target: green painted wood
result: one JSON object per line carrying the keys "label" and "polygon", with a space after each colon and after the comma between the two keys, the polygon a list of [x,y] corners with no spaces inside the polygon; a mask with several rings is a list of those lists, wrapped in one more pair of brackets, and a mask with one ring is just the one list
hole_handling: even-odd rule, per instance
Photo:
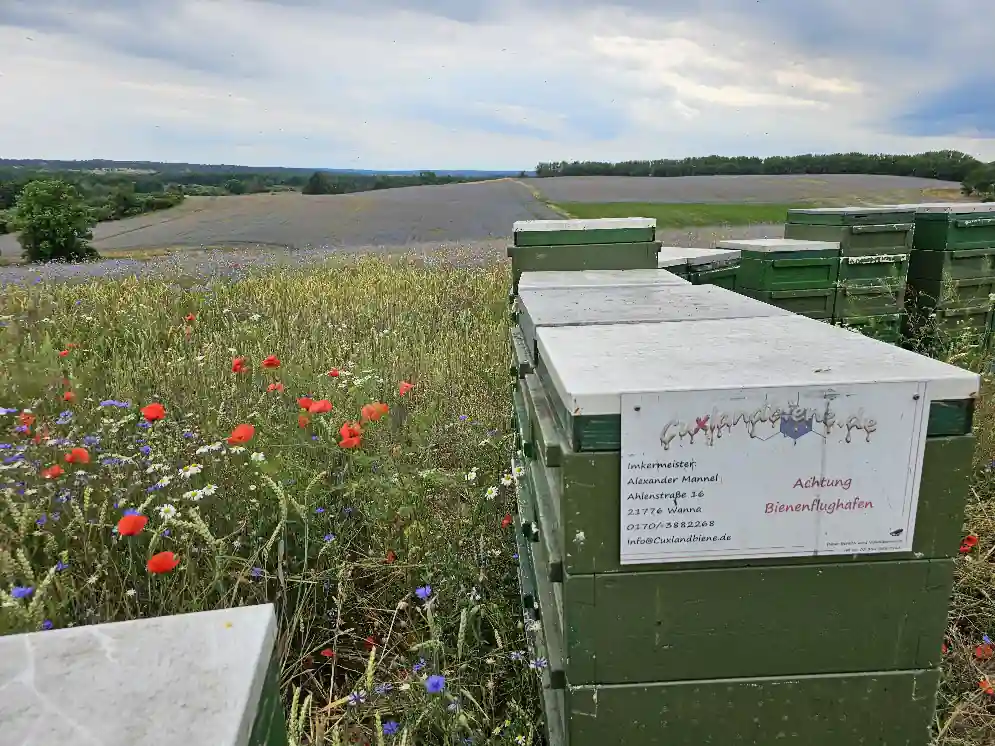
{"label": "green painted wood", "polygon": [[791,291],[830,288],[837,283],[839,271],[839,252],[823,252],[819,251],[771,253],[752,252],[744,250],[737,279],[739,287],[753,291]]}
{"label": "green painted wood", "polygon": [[508,253],[512,260],[513,290],[517,293],[518,281],[523,271],[564,270],[657,269],[657,254],[660,244],[656,242],[635,243],[551,246],[508,247]]}
{"label": "green painted wood", "polygon": [[534,446],[531,440],[531,430],[527,406],[520,390],[516,389],[512,391],[513,416],[516,450],[521,450],[527,458],[533,458],[535,453]]}
{"label": "green painted wood", "polygon": [[838,326],[843,326],[858,331],[868,337],[889,343],[896,344],[902,340],[902,334],[904,319],[904,314],[889,314],[887,315],[837,318],[832,322]]}
{"label": "green painted wood", "polygon": [[870,285],[897,288],[904,286],[908,272],[910,257],[907,253],[859,256],[847,256],[841,258],[838,282],[845,286],[859,286]]}
{"label": "green painted wood", "polygon": [[816,289],[794,290],[778,290],[772,291],[754,290],[739,286],[737,292],[760,301],[810,318],[821,319],[831,319],[835,310],[837,292],[835,287]]}
{"label": "green painted wood", "polygon": [[[905,672],[706,681],[570,688],[565,694],[565,710],[569,725],[569,746],[928,746],[940,675],[938,669]],[[710,642],[714,650],[722,650],[725,644],[721,637]]]}
{"label": "green painted wood", "polygon": [[793,565],[609,574],[593,576],[581,576],[575,591],[573,576],[565,576],[563,592],[566,636],[566,679],[570,685],[816,674],[872,670],[902,670],[940,666],[955,559]]}
{"label": "green painted wood", "polygon": [[907,220],[889,221],[878,224],[856,225],[808,223],[794,220],[789,211],[789,221],[785,224],[784,238],[831,241],[839,242],[842,257],[884,254],[908,253],[913,245],[913,224],[910,212]]}
{"label": "green painted wood", "polygon": [[995,293],[995,275],[987,277],[944,280],[918,277],[908,279],[908,292],[913,304],[920,309],[982,308],[991,304],[991,298]]}
{"label": "green painted wood", "polygon": [[[558,465],[553,466],[538,459],[537,481],[544,476],[555,512],[564,573],[576,575],[613,572],[637,572],[671,568],[729,567],[783,564],[784,560],[739,560],[623,566],[619,564],[620,544],[620,457],[617,449],[601,452],[579,451],[570,446],[556,417],[552,398],[536,376],[528,376],[523,390],[524,398],[533,400],[526,405],[533,417],[531,437],[536,441],[555,442],[559,451]],[[925,447],[913,552],[860,556],[856,558],[832,557],[833,562],[956,557],[965,506],[969,494],[975,439],[970,435],[963,435],[963,402],[934,402],[930,412],[930,432],[954,431],[955,435],[929,437]],[[792,558],[791,563],[824,562],[825,558]],[[548,449],[537,448],[537,456]]]}
{"label": "green painted wood", "polygon": [[918,250],[911,253],[908,273],[908,277],[942,281],[986,277],[995,275],[995,247],[988,248],[944,251],[936,250]]}
{"label": "green painted wood", "polygon": [[556,425],[554,413],[540,381],[536,375],[526,375],[519,385],[528,410],[532,426],[532,438],[536,445],[537,456],[542,462],[544,466],[553,467],[562,465],[563,452],[568,447],[562,438],[562,433]]}
{"label": "green painted wood", "polygon": [[519,247],[562,246],[577,246],[597,244],[628,244],[655,241],[655,227],[645,228],[595,228],[584,230],[542,231],[515,231],[514,236],[514,246]]}
{"label": "green painted wood", "polygon": [[700,270],[690,269],[687,275],[688,279],[695,285],[701,285],[708,284],[726,288],[730,290],[736,290],[739,271],[739,266],[732,266],[719,268]]}
{"label": "green painted wood", "polygon": [[904,301],[905,285],[871,285],[862,284],[856,285],[841,286],[836,292],[832,318],[837,319],[852,317],[873,316],[902,313],[905,306]]}
{"label": "green painted wood", "polygon": [[281,668],[279,655],[274,655],[270,662],[257,708],[249,738],[249,746],[287,746],[289,741],[286,720],[279,685]]}
{"label": "green painted wood", "polygon": [[520,379],[533,372],[532,360],[528,350],[528,346],[520,329],[513,326],[510,331],[510,336],[512,348],[512,362],[510,366],[510,373],[513,379]]}
{"label": "green painted wood", "polygon": [[912,207],[872,208],[854,206],[843,208],[796,208],[788,210],[786,223],[797,224],[863,226],[876,227],[891,224],[905,224],[909,230],[917,212]]}
{"label": "green painted wood", "polygon": [[[566,441],[570,448],[576,451],[617,451],[620,447],[620,416],[616,414],[584,416],[575,417],[567,411],[559,397],[548,395],[555,390],[541,355],[536,361],[535,370],[547,393],[558,424],[564,432]],[[973,399],[932,402],[927,425],[927,437],[939,437],[970,434],[973,426],[974,403]],[[949,309],[935,315],[948,314],[952,318],[977,321],[967,314],[980,314],[981,334],[993,325],[989,310],[981,314],[982,309]],[[945,316],[940,323],[947,323]]]}
{"label": "green painted wood", "polygon": [[995,204],[991,212],[966,214],[948,213],[916,213],[913,247],[917,250],[948,251],[952,250],[989,248],[995,246]]}

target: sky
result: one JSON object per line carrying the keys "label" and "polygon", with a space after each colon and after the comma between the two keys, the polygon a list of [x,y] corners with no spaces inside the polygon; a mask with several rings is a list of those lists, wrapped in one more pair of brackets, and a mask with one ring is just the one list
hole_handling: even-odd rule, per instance
{"label": "sky", "polygon": [[810,152],[915,152],[955,148],[986,161],[995,160],[995,65],[979,63],[990,58],[990,30],[995,27],[993,0],[271,0],[0,0],[0,157],[19,158],[146,160],[328,168],[529,170],[540,162],[571,160],[624,161],[709,155],[786,155]]}

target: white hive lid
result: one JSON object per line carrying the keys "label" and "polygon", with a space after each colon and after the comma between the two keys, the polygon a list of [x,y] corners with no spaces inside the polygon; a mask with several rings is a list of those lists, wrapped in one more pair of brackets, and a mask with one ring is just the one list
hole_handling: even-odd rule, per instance
{"label": "white hive lid", "polygon": [[581,293],[565,288],[521,291],[519,295],[519,302],[534,327],[551,326],[653,322],[671,322],[761,316],[792,317],[791,312],[741,295],[721,287],[707,285],[689,286],[656,286],[593,288]]}
{"label": "white hive lid", "polygon": [[621,394],[785,386],[824,386],[905,381],[925,382],[928,401],[971,398],[977,394],[980,384],[979,375],[822,322],[794,315],[691,321],[684,323],[644,323],[580,326],[542,327],[537,331],[538,353],[550,374],[555,391],[569,413],[582,416],[619,414]]}
{"label": "white hive lid", "polygon": [[766,239],[727,239],[716,242],[716,248],[733,249],[745,251],[772,253],[790,251],[814,251],[839,250],[840,242],[831,242],[800,239],[776,238],[768,238]]}
{"label": "white hive lid", "polygon": [[689,285],[688,281],[664,270],[658,269],[631,269],[627,270],[540,271],[524,271],[519,280],[519,291],[549,288],[625,287],[630,286],[665,285]]}
{"label": "white hive lid", "polygon": [[560,220],[534,220],[516,221],[513,225],[513,232],[540,232],[563,231],[642,229],[656,227],[656,220],[652,218],[631,217],[629,218],[611,218]]}
{"label": "white hive lid", "polygon": [[810,208],[792,208],[791,212],[797,213],[832,214],[849,214],[853,213],[866,214],[879,214],[895,212],[896,210],[911,209],[910,207],[898,205],[888,205],[884,206],[878,205],[870,206],[856,205],[858,206],[836,207]]}

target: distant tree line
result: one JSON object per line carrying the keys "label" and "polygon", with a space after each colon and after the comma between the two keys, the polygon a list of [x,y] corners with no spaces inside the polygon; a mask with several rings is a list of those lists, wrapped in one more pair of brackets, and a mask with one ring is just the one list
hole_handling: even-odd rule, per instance
{"label": "distant tree line", "polygon": [[631,161],[616,163],[587,161],[539,163],[536,169],[537,177],[606,175],[668,177],[719,175],[846,174],[865,174],[910,176],[962,182],[983,164],[972,156],[957,151],[945,150],[911,155],[868,154],[862,153],[808,154],[792,156],[752,157],[730,157],[716,155],[690,158]]}

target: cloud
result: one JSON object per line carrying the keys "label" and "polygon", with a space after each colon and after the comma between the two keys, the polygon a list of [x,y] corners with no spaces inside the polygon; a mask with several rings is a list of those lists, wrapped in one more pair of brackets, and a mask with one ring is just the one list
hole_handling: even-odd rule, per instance
{"label": "cloud", "polygon": [[792,0],[530,0],[259,0],[5,0],[0,6],[0,103],[0,149],[6,156],[137,159],[365,168],[529,168],[539,161],[566,159],[622,160],[711,154],[762,155],[835,150],[906,151],[953,148],[995,160],[991,81],[971,76],[968,62],[988,55],[984,29],[995,26],[995,6],[983,0],[904,1]]}

